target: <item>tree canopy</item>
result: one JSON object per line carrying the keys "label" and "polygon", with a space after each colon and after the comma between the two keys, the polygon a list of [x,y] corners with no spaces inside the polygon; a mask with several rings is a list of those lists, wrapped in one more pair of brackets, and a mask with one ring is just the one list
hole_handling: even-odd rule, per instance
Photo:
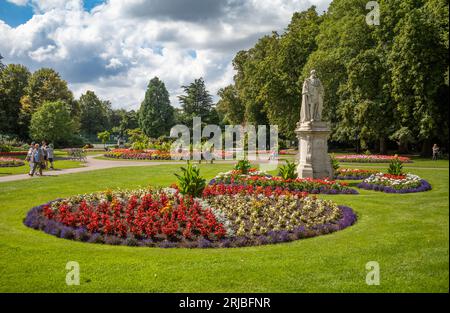
{"label": "tree canopy", "polygon": [[139,124],[145,134],[149,137],[157,138],[167,133],[174,124],[174,110],[170,103],[169,95],[164,83],[157,77],[155,77],[149,81],[145,95],[139,111]]}
{"label": "tree canopy", "polygon": [[68,142],[74,134],[74,124],[70,115],[70,111],[66,103],[62,101],[56,101],[52,102],[48,101],[42,104],[32,116],[30,126],[30,134],[32,139],[40,141],[43,140],[57,144]]}

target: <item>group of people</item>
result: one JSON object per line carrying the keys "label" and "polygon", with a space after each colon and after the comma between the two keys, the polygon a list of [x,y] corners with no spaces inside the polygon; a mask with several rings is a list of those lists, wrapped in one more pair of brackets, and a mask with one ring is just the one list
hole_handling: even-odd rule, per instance
{"label": "group of people", "polygon": [[28,174],[31,176],[38,175],[42,176],[42,170],[48,168],[50,162],[50,169],[55,169],[53,164],[54,160],[54,149],[52,144],[47,145],[47,144],[44,140],[40,146],[38,143],[32,142],[25,161],[29,161],[30,170]]}

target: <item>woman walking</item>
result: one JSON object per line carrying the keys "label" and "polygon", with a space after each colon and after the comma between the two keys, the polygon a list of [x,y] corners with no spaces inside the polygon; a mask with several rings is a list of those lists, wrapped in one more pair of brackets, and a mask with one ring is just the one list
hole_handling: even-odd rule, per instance
{"label": "woman walking", "polygon": [[436,144],[434,144],[432,148],[432,154],[433,152],[432,160],[437,160],[439,155],[439,146]]}
{"label": "woman walking", "polygon": [[42,150],[39,146],[39,144],[35,144],[35,147],[32,154],[34,164],[33,169],[30,175],[31,176],[33,176],[38,168],[39,171],[39,175],[42,176],[42,168],[44,157],[43,159],[43,154]]}
{"label": "woman walking", "polygon": [[49,144],[49,146],[47,148],[47,154],[48,160],[50,163],[50,169],[52,169],[53,171],[54,167],[53,163],[54,161],[54,151],[53,144]]}
{"label": "woman walking", "polygon": [[32,142],[29,149],[25,160],[29,162],[29,170],[28,174],[31,175],[34,166],[33,153],[35,143],[33,142]]}

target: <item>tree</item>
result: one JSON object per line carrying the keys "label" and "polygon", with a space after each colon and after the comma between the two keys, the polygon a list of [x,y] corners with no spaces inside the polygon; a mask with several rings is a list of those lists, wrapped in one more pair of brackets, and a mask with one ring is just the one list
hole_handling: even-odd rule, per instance
{"label": "tree", "polygon": [[389,90],[384,89],[385,83],[383,79],[386,71],[385,64],[382,60],[380,54],[374,49],[370,49],[362,52],[348,63],[347,68],[347,75],[348,79],[340,88],[341,102],[338,109],[339,116],[338,127],[336,131],[335,137],[342,141],[350,142],[356,139],[363,149],[368,149],[370,143],[378,141],[380,153],[387,154],[386,140],[393,131],[395,126],[392,102],[389,96]]}
{"label": "tree", "polygon": [[139,124],[145,134],[149,137],[156,138],[167,133],[174,124],[174,110],[170,103],[169,95],[164,83],[157,77],[150,80],[146,90],[145,97],[141,105],[139,112]]}
{"label": "tree", "polygon": [[388,56],[388,63],[391,69],[392,76],[392,96],[396,104],[397,115],[400,123],[399,128],[391,137],[398,140],[404,148],[408,138],[414,138],[423,143],[422,154],[431,153],[431,139],[439,138],[448,141],[448,131],[442,131],[448,129],[448,103],[444,103],[440,97],[440,91],[445,83],[445,79],[448,69],[448,44],[442,38],[441,29],[431,17],[430,7],[422,6],[409,11],[397,24],[398,33],[394,38],[391,51]]}
{"label": "tree", "polygon": [[242,102],[239,97],[235,85],[229,85],[228,87],[222,88],[218,91],[218,95],[220,99],[217,104],[217,109],[220,113],[224,115],[224,119],[229,123],[237,125],[244,123],[245,119],[245,108]]}
{"label": "tree", "polygon": [[193,80],[195,81],[190,84],[182,87],[184,91],[183,95],[178,96],[185,118],[184,122],[187,124],[190,122],[193,117],[200,117],[202,120],[202,122],[208,123],[210,119],[213,107],[212,97],[206,89],[205,83],[203,78]]}
{"label": "tree", "polygon": [[21,129],[18,123],[19,115],[21,106],[20,103],[20,99],[24,94],[30,75],[30,73],[26,67],[22,65],[10,64],[1,69],[0,70],[0,133],[12,134],[16,134],[23,138],[27,137],[29,128]]}
{"label": "tree", "polygon": [[292,17],[291,21],[286,30],[278,39],[278,44],[270,46],[272,49],[267,57],[260,65],[260,72],[262,77],[266,77],[263,87],[260,91],[259,96],[264,102],[264,108],[269,120],[270,124],[278,125],[280,134],[291,139],[295,138],[294,130],[300,116],[301,92],[300,93],[302,81],[299,81],[304,67],[308,59],[309,55],[317,49],[316,38],[319,32],[319,27],[322,19],[317,13],[314,6],[303,12],[296,12]]}
{"label": "tree", "polygon": [[104,132],[99,132],[97,135],[98,139],[101,140],[104,145],[105,149],[106,148],[106,144],[107,142],[110,138],[111,134],[109,131],[102,131]]}
{"label": "tree", "polygon": [[0,70],[1,70],[6,66],[2,63],[1,59],[2,61],[3,57],[0,53]]}
{"label": "tree", "polygon": [[63,144],[69,141],[73,137],[74,131],[74,127],[70,112],[66,103],[62,101],[57,101],[53,102],[44,102],[32,116],[30,126],[30,134],[32,139],[40,141],[41,140],[45,140],[48,142],[52,142],[55,144]]}
{"label": "tree", "polygon": [[43,103],[48,101],[51,102],[60,101],[65,102],[74,120],[76,111],[75,109],[76,105],[73,100],[72,92],[68,89],[66,81],[62,80],[57,72],[49,68],[43,68],[34,72],[30,77],[27,85],[24,91],[24,95],[21,99],[21,109],[19,119],[19,123],[23,129],[28,129],[31,117],[40,107]]}
{"label": "tree", "polygon": [[372,49],[375,45],[372,34],[374,26],[366,25],[365,16],[369,12],[365,10],[366,0],[335,0],[330,5],[320,25],[320,30],[316,38],[317,44],[317,50],[310,55],[306,64],[303,69],[303,73],[299,80],[302,81],[308,76],[311,69],[316,70],[324,86],[325,92],[323,119],[331,123],[332,133],[331,138],[335,140],[343,140],[338,136],[339,122],[341,117],[336,113],[341,104],[342,99],[340,91],[347,82],[347,69],[348,65],[352,59],[365,50]]}
{"label": "tree", "polygon": [[86,91],[86,93],[80,96],[80,98],[78,101],[80,108],[80,130],[83,135],[88,137],[92,137],[96,136],[100,132],[109,129],[109,122],[108,115],[110,107],[109,102],[101,101],[93,91]]}

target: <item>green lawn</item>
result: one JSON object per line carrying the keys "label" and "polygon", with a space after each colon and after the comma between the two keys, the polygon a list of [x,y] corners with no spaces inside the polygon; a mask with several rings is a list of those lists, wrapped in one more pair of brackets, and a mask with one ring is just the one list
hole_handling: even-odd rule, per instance
{"label": "green lawn", "polygon": [[[27,162],[26,161],[25,165],[16,167],[0,167],[0,177],[4,176],[20,174],[25,174],[29,172],[29,166]],[[74,168],[82,167],[85,166],[82,162],[69,160],[55,160],[54,163],[55,170]],[[46,171],[52,171],[50,170],[44,170],[44,174],[45,172]]]}
{"label": "green lawn", "polygon": [[[60,239],[26,227],[22,223],[22,219],[31,207],[59,197],[117,187],[130,188],[151,184],[165,186],[175,181],[173,174],[180,166],[170,164],[150,167],[118,168],[0,184],[0,292],[7,292],[449,292],[449,208],[448,201],[449,176],[448,167],[437,170],[416,168],[413,172],[428,180],[434,186],[432,191],[414,194],[387,194],[371,191],[361,191],[360,195],[323,196],[354,208],[360,220],[353,226],[332,234],[283,244],[231,249],[177,249],[141,248],[90,244]],[[368,287],[365,282],[366,271],[365,264],[370,261],[380,262],[381,285]],[[67,261],[76,261],[80,263],[81,286],[66,286],[65,280]],[[203,165],[201,173],[210,178],[217,172],[231,169],[231,164]]]}

